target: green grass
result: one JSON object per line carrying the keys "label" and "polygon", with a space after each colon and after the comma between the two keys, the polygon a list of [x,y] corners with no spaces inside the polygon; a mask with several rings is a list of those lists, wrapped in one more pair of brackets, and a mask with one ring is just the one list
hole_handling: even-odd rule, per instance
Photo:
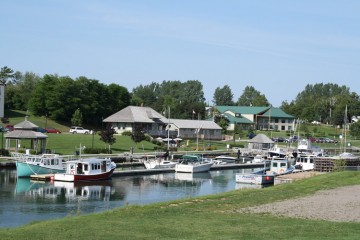
{"label": "green grass", "polygon": [[32,223],[21,227],[10,229],[0,229],[1,239],[116,239],[358,239],[360,234],[360,223],[353,223],[335,222],[274,216],[269,214],[262,214],[238,213],[238,209],[312,194],[320,190],[335,188],[340,186],[360,184],[360,172],[337,172],[322,175],[288,184],[278,185],[272,187],[260,189],[242,189],[220,194],[142,206],[129,206],[101,213],[82,216],[71,216],[56,220]]}

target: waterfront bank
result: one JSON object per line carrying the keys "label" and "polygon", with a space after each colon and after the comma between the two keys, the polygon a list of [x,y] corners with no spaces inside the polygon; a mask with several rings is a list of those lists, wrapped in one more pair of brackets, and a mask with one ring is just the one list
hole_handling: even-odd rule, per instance
{"label": "waterfront bank", "polygon": [[[330,220],[318,221],[309,217],[305,219],[295,217],[279,216],[271,214],[259,214],[248,212],[241,212],[237,210],[249,207],[312,195],[321,190],[330,189],[335,189],[339,187],[359,184],[360,172],[335,172],[321,175],[289,184],[283,184],[269,188],[238,190],[214,195],[178,200],[143,206],[129,206],[102,213],[83,216],[77,215],[53,221],[35,222],[30,225],[12,229],[0,229],[1,239],[120,239],[214,239],[218,238],[225,239],[330,239],[357,239],[360,233],[360,224],[356,222],[335,222]],[[328,211],[337,210],[336,205]],[[314,209],[315,212],[322,209]],[[326,201],[325,197],[322,201]]]}

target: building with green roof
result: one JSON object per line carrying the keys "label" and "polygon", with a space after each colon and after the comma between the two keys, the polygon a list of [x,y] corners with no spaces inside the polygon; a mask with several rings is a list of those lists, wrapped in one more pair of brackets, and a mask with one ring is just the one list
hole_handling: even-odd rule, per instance
{"label": "building with green roof", "polygon": [[270,106],[263,107],[261,106],[214,106],[215,110],[223,116],[229,120],[229,125],[228,130],[234,130],[235,126],[239,126],[243,129],[267,130],[290,131],[294,131],[294,123],[295,119],[294,116],[288,114],[279,108],[277,108]]}

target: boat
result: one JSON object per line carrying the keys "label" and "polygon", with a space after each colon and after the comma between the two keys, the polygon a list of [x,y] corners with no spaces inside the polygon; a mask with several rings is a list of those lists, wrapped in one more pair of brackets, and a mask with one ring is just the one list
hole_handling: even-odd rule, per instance
{"label": "boat", "polygon": [[296,169],[293,165],[291,165],[289,160],[285,158],[278,158],[274,157],[272,158],[264,161],[264,168],[260,169],[260,170],[249,173],[242,173],[236,174],[236,182],[241,183],[258,184],[262,185],[267,184],[274,184],[275,177],[281,175],[287,174],[292,172]]}
{"label": "boat", "polygon": [[268,165],[269,167],[269,171],[267,166],[265,169],[266,173],[266,174],[271,175],[275,175],[275,176],[288,174],[293,172],[295,170],[295,166],[291,164],[291,161],[287,158],[279,158],[273,157],[272,159],[268,160],[265,161],[265,165]]}
{"label": "boat", "polygon": [[83,158],[85,159],[80,159],[66,162],[66,173],[55,173],[51,180],[58,181],[74,182],[77,181],[95,181],[109,179],[112,175],[117,165],[108,158]]}
{"label": "boat", "polygon": [[304,153],[302,154],[298,154],[296,158],[294,167],[297,169],[305,171],[310,171],[314,169],[314,160],[319,156],[314,154],[308,153]]}
{"label": "boat", "polygon": [[213,159],[215,160],[213,160],[215,165],[220,165],[224,164],[235,163],[235,161],[238,159],[235,157],[228,156],[224,155],[220,155],[222,156],[218,156]]}
{"label": "boat", "polygon": [[212,165],[214,164],[212,159],[203,158],[203,157],[196,155],[184,155],[179,162],[175,166],[175,172],[186,172],[190,173],[203,172],[209,171]]}
{"label": "boat", "polygon": [[151,159],[153,160],[148,160],[144,161],[145,168],[148,169],[163,169],[174,168],[176,164],[177,163],[169,160],[159,159]]}
{"label": "boat", "polygon": [[264,163],[264,162],[267,158],[266,156],[258,154],[258,155],[255,156],[252,160],[247,162],[249,164],[253,164]]}
{"label": "boat", "polygon": [[276,145],[274,146],[270,149],[268,151],[268,156],[269,158],[276,157],[284,158],[288,155],[288,151],[284,148],[280,147]]}
{"label": "boat", "polygon": [[18,177],[30,177],[30,175],[47,174],[51,174],[65,172],[65,163],[64,159],[57,154],[30,155],[18,153],[11,153],[12,158],[16,160],[16,171]]}

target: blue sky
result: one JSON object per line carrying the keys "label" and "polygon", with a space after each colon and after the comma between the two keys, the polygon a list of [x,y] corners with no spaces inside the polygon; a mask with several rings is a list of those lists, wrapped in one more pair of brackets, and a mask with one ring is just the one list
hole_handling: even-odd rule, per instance
{"label": "blue sky", "polygon": [[270,103],[279,107],[282,101],[292,102],[307,84],[326,83],[334,83],[348,86],[352,92],[360,93],[360,1],[356,0],[227,0],[223,1],[217,0],[154,0],[150,1],[140,0],[117,1],[105,0],[1,0],[1,8],[0,67],[6,66],[21,72],[31,71],[40,75],[49,74],[67,75],[73,78],[84,76],[106,84],[115,83],[128,88],[130,92],[135,87],[165,80],[199,80],[203,85],[206,99],[211,105],[215,89],[228,84],[231,88],[236,102],[246,86],[252,86],[266,96]]}

